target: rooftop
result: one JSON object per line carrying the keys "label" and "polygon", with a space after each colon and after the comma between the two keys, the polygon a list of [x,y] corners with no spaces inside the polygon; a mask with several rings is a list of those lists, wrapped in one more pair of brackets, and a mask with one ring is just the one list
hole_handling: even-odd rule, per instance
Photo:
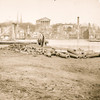
{"label": "rooftop", "polygon": [[50,19],[46,17],[45,17],[43,18],[42,18],[36,21],[50,21]]}

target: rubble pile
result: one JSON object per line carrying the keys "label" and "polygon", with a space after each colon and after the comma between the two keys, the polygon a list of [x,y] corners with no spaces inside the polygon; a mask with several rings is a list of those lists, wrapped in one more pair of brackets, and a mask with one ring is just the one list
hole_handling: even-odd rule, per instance
{"label": "rubble pile", "polygon": [[85,51],[81,49],[76,49],[78,50],[74,49],[70,49],[68,48],[65,50],[57,48],[53,48],[48,46],[42,47],[36,44],[12,44],[10,45],[9,45],[8,49],[11,50],[16,51],[14,52],[19,52],[25,54],[30,54],[34,56],[35,57],[39,55],[44,55],[48,57],[57,56],[57,57],[66,58],[78,58],[76,59],[81,58],[87,58],[100,57],[100,52],[95,52],[91,50],[87,51]]}

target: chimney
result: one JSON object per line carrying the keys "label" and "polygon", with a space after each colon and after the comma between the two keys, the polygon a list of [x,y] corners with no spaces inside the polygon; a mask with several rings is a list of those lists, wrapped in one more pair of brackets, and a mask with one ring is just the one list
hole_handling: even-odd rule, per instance
{"label": "chimney", "polygon": [[79,17],[77,17],[77,26],[79,26]]}
{"label": "chimney", "polygon": [[21,13],[20,19],[20,23],[22,23],[22,15]]}
{"label": "chimney", "polygon": [[19,17],[18,19],[19,15],[18,17],[18,11],[17,13],[17,25],[19,22]]}

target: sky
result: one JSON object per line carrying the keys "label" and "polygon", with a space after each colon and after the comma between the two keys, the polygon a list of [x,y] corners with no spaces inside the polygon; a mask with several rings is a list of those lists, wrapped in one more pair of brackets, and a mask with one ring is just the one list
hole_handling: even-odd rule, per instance
{"label": "sky", "polygon": [[85,24],[92,23],[96,24],[100,26],[100,0],[0,0],[0,22],[11,21],[17,21],[17,16],[18,14],[18,19],[19,21],[21,15],[22,17],[22,21],[25,22],[30,22],[34,24],[36,23],[36,20],[41,18],[46,17],[50,19],[51,19],[51,24],[60,23],[77,23],[77,18],[79,15],[80,19],[80,24]]}

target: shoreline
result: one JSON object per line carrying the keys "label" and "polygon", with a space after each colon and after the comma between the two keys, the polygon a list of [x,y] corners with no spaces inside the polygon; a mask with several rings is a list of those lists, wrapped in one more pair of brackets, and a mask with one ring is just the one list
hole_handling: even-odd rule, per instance
{"label": "shoreline", "polygon": [[[52,39],[47,39],[48,43],[49,41],[48,46],[55,47],[66,48],[79,49],[80,48],[84,50],[92,50],[96,52],[100,52],[100,42],[90,42],[87,40],[82,39],[76,40],[78,39],[63,40],[52,40],[54,39],[50,40]],[[17,40],[13,42],[16,43],[16,42],[19,43],[37,43],[37,40],[35,39],[31,40]],[[2,48],[3,46],[3,45],[2,43],[0,46],[0,48],[2,44]],[[8,42],[7,40],[6,43]]]}

